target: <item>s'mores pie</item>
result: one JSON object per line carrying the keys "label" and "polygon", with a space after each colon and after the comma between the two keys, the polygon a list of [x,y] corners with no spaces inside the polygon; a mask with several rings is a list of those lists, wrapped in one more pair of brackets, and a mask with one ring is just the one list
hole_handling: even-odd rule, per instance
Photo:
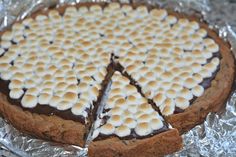
{"label": "s'mores pie", "polygon": [[8,29],[0,33],[0,113],[20,130],[41,138],[62,143],[71,144],[88,147],[89,156],[129,156],[133,157],[152,156],[162,156],[179,150],[182,145],[180,135],[203,121],[209,112],[216,112],[221,109],[230,92],[233,82],[235,69],[233,57],[230,49],[230,45],[224,41],[206,24],[194,17],[160,8],[143,5],[112,3],[107,4],[95,3],[82,3],[74,5],[67,5],[38,12],[21,21],[16,22]]}

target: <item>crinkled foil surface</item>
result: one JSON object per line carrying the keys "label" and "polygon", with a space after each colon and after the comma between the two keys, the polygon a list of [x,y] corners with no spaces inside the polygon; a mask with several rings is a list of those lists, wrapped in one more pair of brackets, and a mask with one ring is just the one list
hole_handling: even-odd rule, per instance
{"label": "crinkled foil surface", "polygon": [[[184,141],[184,147],[181,151],[168,156],[210,156],[219,156],[236,157],[236,92],[234,89],[226,104],[226,109],[222,113],[214,114],[212,113],[208,115],[206,121],[202,124],[197,126],[186,134],[183,135]],[[157,0],[132,0],[132,2],[143,2],[151,4],[157,4],[165,8],[171,8],[181,12],[198,15],[205,20],[214,28],[218,31],[220,36],[231,43],[235,55],[236,49],[236,0]],[[86,149],[71,145],[63,145],[51,142],[47,142],[22,134],[7,123],[4,119],[0,118],[0,156],[7,156],[11,157],[24,156],[42,156],[46,157],[61,156],[67,156],[74,157],[72,156],[86,157]],[[55,5],[62,5],[66,3],[76,4],[75,3],[85,2],[87,0],[0,0],[0,31],[16,20],[21,19],[40,8]],[[103,1],[110,2],[109,0],[91,0],[94,1]],[[131,2],[127,0],[123,0],[120,2]]]}

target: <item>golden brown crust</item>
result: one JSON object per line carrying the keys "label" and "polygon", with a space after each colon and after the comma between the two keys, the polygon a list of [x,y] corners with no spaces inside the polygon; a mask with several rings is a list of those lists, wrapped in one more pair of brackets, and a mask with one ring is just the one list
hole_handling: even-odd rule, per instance
{"label": "golden brown crust", "polygon": [[15,105],[11,105],[8,101],[6,96],[0,93],[0,111],[4,117],[5,118],[10,121],[11,124],[21,131],[37,137],[58,142],[77,145],[82,146],[84,145],[84,136],[86,132],[86,130],[85,125],[82,124],[78,122],[76,122],[69,120],[65,120],[57,116],[50,116],[33,113],[27,111],[23,111],[20,107]]}
{"label": "golden brown crust", "polygon": [[176,129],[172,129],[165,132],[155,135],[155,136],[143,139],[125,140],[120,140],[119,138],[115,137],[109,138],[104,140],[91,142],[88,149],[88,153],[89,157],[121,157],[153,157],[158,157],[175,152],[181,149],[182,147],[182,139],[179,135],[178,131]]}

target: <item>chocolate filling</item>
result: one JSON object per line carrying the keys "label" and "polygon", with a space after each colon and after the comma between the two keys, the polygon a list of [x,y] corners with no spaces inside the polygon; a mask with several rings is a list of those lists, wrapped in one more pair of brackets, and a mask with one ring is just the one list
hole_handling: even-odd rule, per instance
{"label": "chocolate filling", "polygon": [[147,135],[143,136],[139,136],[138,133],[137,135],[134,129],[131,129],[131,131],[130,135],[124,137],[120,137],[116,135],[112,134],[113,135],[108,135],[102,134],[100,133],[98,137],[93,140],[97,141],[112,137],[117,137],[122,140],[138,139],[142,139],[154,136],[155,135],[166,131],[169,130],[167,123],[163,121],[164,126],[161,128],[157,130],[155,130],[151,133]]}

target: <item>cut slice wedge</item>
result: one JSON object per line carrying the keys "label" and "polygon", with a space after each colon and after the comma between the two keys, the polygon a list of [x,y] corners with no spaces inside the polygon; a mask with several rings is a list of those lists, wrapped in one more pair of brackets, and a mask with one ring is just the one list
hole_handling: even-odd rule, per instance
{"label": "cut slice wedge", "polygon": [[130,84],[130,80],[124,76],[119,72],[115,72],[111,79],[111,84],[105,99],[104,97],[103,107],[100,114],[97,115],[97,118],[94,124],[94,129],[91,137],[93,140],[89,145],[89,156],[128,156],[159,156],[167,154],[174,152],[178,150],[182,147],[182,140],[177,130],[170,127],[159,114],[158,111],[154,110],[151,104],[138,92],[136,87]]}

